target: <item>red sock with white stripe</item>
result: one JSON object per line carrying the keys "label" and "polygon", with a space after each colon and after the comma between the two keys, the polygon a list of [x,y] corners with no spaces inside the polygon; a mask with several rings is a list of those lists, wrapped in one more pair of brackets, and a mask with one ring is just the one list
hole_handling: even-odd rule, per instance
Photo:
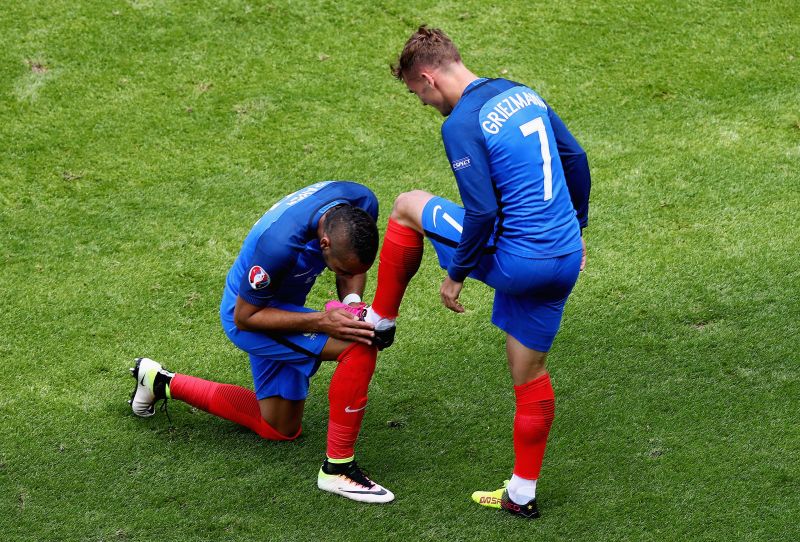
{"label": "red sock with white stripe", "polygon": [[514,445],[515,455],[514,476],[508,488],[510,498],[519,504],[523,504],[535,497],[536,480],[539,476],[549,433],[554,417],[555,406],[554,393],[549,375],[546,374],[520,386],[514,386],[516,398],[516,411],[514,421]]}
{"label": "red sock with white stripe", "polygon": [[354,343],[343,351],[338,358],[339,362],[332,377],[328,393],[330,406],[327,439],[327,456],[331,459],[349,459],[354,457],[354,446],[359,433],[367,404],[368,386],[376,366],[377,348],[359,343]]}
{"label": "red sock with white stripe", "polygon": [[376,292],[372,307],[375,312],[382,317],[392,319],[398,316],[401,302],[408,284],[420,267],[423,250],[423,236],[416,231],[400,224],[392,219],[389,219],[380,254],[379,261]]}
{"label": "red sock with white stripe", "polygon": [[239,386],[218,383],[182,374],[175,374],[168,386],[168,397],[179,400],[209,413],[249,428],[263,438],[271,440],[285,441],[295,439],[300,435],[301,429],[294,436],[287,436],[280,433],[271,426],[262,418],[258,402],[254,392]]}

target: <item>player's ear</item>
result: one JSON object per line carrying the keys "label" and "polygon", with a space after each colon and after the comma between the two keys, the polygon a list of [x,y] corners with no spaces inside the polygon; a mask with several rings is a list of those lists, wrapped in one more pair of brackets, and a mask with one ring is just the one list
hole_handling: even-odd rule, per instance
{"label": "player's ear", "polygon": [[320,247],[321,250],[325,250],[330,248],[330,239],[327,234],[323,234],[323,235],[320,239],[319,243]]}

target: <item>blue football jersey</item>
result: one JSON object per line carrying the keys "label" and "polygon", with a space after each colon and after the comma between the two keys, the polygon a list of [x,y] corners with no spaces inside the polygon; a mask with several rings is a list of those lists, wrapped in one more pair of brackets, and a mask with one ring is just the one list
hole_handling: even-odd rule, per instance
{"label": "blue football jersey", "polygon": [[302,306],[317,276],[326,268],[319,245],[317,230],[321,216],[332,207],[341,204],[349,204],[364,210],[377,221],[378,211],[378,201],[373,192],[360,184],[344,181],[326,181],[313,184],[285,197],[272,206],[253,226],[243,243],[239,254],[227,276],[220,311],[224,319],[232,321],[237,296],[254,305],[265,306],[275,303],[288,303]]}
{"label": "blue football jersey", "polygon": [[[469,85],[441,129],[446,152],[455,176],[465,211],[461,240],[448,270],[450,277],[461,282],[476,265],[487,245],[524,257],[545,258],[560,256],[581,249],[580,227],[585,226],[588,210],[589,174],[584,152],[555,113],[536,92],[524,85],[503,79],[478,79]],[[566,180],[562,157],[569,159],[572,179]]]}

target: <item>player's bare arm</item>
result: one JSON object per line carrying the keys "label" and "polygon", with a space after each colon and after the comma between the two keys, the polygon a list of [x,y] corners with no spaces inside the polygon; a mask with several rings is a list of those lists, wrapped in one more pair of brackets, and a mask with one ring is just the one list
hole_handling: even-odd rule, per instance
{"label": "player's bare arm", "polygon": [[582,257],[580,266],[580,270],[583,271],[585,268],[587,259],[587,255],[586,242],[584,237],[582,235],[581,239],[582,245]]}
{"label": "player's bare arm", "polygon": [[234,322],[239,329],[250,331],[323,333],[341,340],[371,344],[371,339],[374,335],[372,324],[360,321],[351,314],[341,309],[324,312],[313,312],[303,313],[287,311],[272,307],[260,307],[249,303],[238,297],[234,311]]}
{"label": "player's bare arm", "polygon": [[352,294],[356,294],[359,298],[363,296],[366,283],[366,273],[351,275],[336,275],[336,282],[337,294],[340,301],[344,302],[345,297]]}

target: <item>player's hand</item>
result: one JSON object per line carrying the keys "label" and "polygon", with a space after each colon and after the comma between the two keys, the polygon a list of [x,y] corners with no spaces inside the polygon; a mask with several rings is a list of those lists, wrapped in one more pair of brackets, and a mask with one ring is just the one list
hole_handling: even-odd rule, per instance
{"label": "player's hand", "polygon": [[463,282],[456,282],[447,276],[442,284],[440,291],[441,300],[446,307],[451,310],[458,313],[463,313],[465,309],[458,300],[461,290],[463,286]]}
{"label": "player's hand", "polygon": [[582,258],[580,266],[580,271],[583,271],[586,265],[587,255],[586,242],[584,237],[581,237],[582,245]]}
{"label": "player's hand", "polygon": [[320,313],[320,318],[318,325],[319,330],[331,337],[346,341],[359,342],[364,344],[371,345],[374,336],[373,325],[369,323],[358,320],[357,317],[343,309],[336,309]]}

